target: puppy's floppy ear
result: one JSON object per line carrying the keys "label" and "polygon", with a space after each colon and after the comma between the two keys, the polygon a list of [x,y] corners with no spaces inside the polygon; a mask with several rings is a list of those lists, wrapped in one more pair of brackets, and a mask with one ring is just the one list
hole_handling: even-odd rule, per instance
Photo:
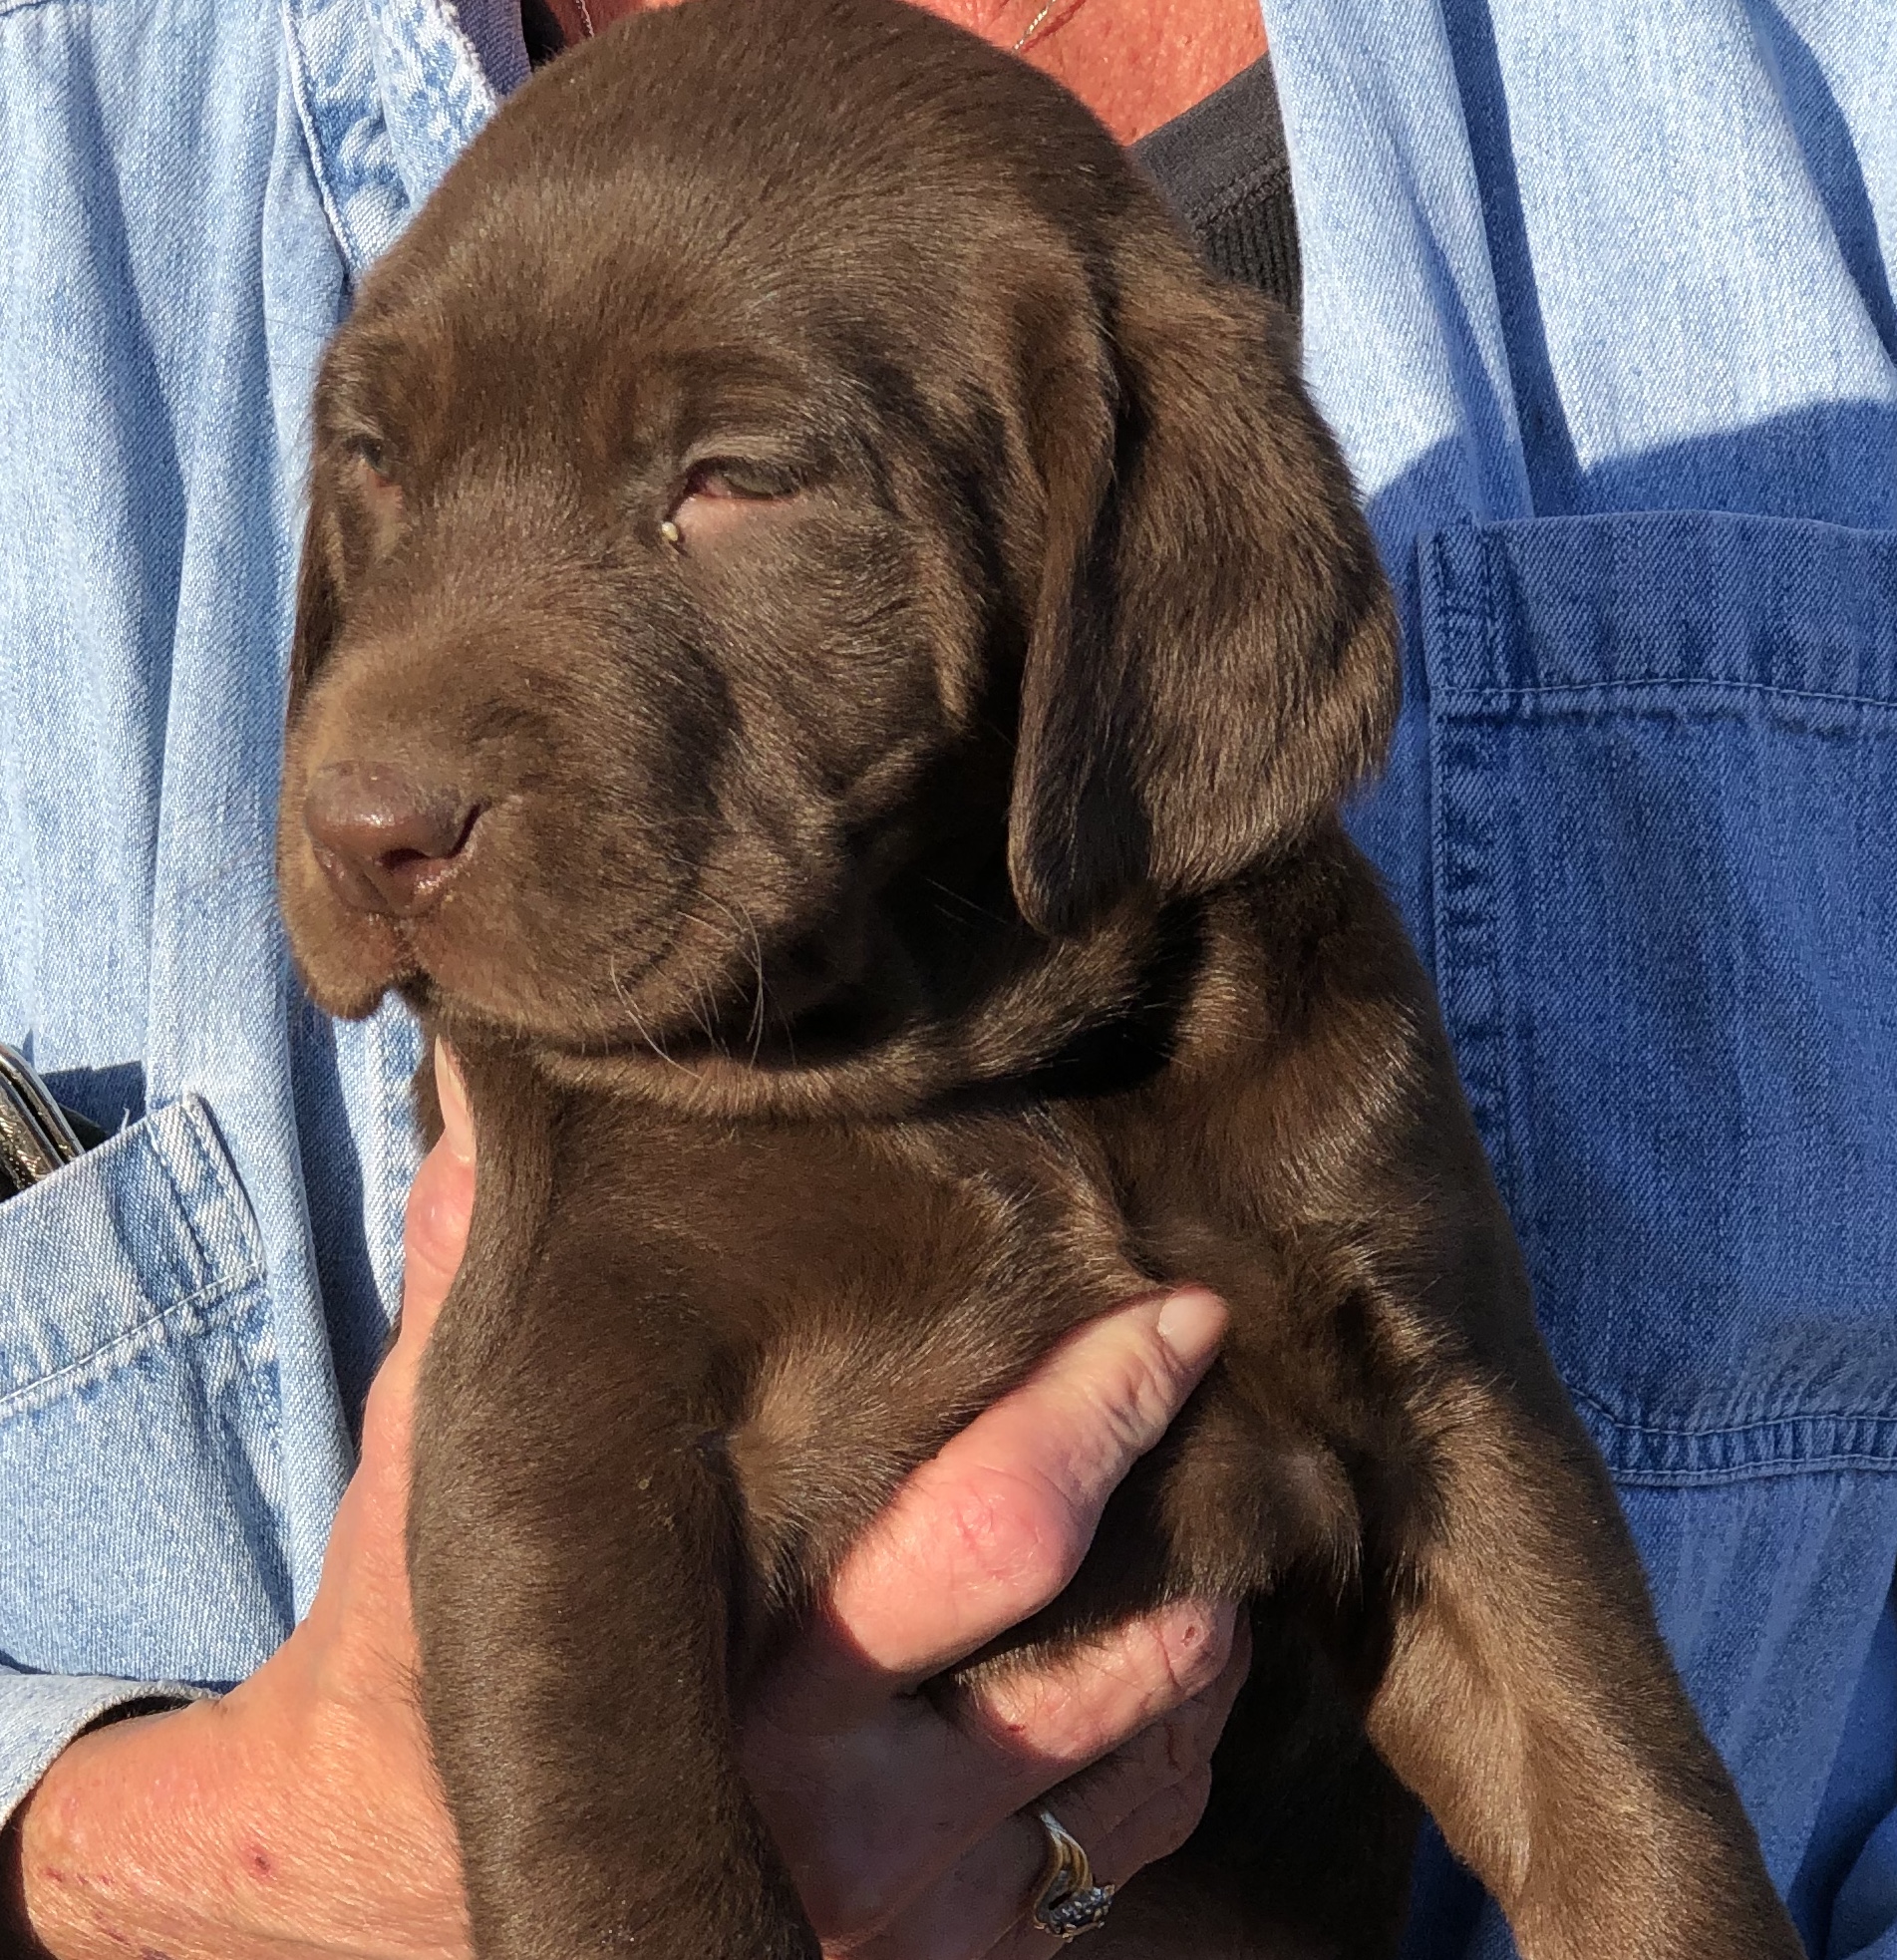
{"label": "puppy's floppy ear", "polygon": [[1104,356],[1028,376],[1030,437],[1045,490],[1045,571],[1027,650],[1010,821],[1010,874],[1023,915],[1044,933],[1072,933],[1135,887],[1178,896],[1206,888],[1293,840],[1382,757],[1397,706],[1394,609],[1343,461],[1299,383],[1290,324],[1268,301],[1213,282],[1169,232],[1120,249],[1095,331]]}

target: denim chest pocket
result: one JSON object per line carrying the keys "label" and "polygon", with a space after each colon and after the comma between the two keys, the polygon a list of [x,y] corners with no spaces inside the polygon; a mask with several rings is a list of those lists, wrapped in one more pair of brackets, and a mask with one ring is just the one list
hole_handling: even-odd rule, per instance
{"label": "denim chest pocket", "polygon": [[1464,1079],[1528,1259],[1545,1332],[1564,1378],[1624,1481],[1707,1482],[1773,1470],[1885,1463],[1897,1455],[1897,538],[1801,521],[1674,512],[1455,528],[1425,539],[1420,561],[1429,713],[1437,983]]}
{"label": "denim chest pocket", "polygon": [[226,1683],[250,1673],[289,1630],[289,1585],[283,1561],[276,1365],[261,1242],[242,1189],[204,1105],[190,1097],[136,1123],[71,1165],[0,1205],[0,1660],[35,1671]]}

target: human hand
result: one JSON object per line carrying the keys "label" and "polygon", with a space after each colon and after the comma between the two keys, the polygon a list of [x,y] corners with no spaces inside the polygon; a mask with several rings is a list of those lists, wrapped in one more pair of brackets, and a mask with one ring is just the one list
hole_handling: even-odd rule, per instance
{"label": "human hand", "polygon": [[748,1780],[827,1952],[864,1960],[1025,1960],[1055,1952],[1058,1942],[1023,1923],[1047,1850],[1041,1825],[1021,1809],[1042,1797],[1089,1852],[1097,1880],[1117,1884],[1185,1842],[1209,1794],[1211,1753],[1249,1665],[1249,1630],[1229,1604],[1190,1601],[1133,1622],[1061,1662],[981,1676],[971,1690],[947,1698],[915,1688],[1053,1600],[1079,1567],[1109,1492],[1161,1434],[1205,1369],[1225,1328],[1224,1307],[1197,1291],[1136,1303],[1085,1326],[1026,1384],[982,1416],[914,1474],[836,1575],[822,1620],[795,1646],[747,1713],[742,1748]]}
{"label": "human hand", "polygon": [[[1204,1295],[1186,1295],[1168,1316],[1151,1300],[1097,1321],[919,1471],[840,1573],[823,1620],[790,1655],[745,1723],[746,1769],[828,1949],[887,1960],[949,1960],[1052,1950],[1053,1941],[1015,1928],[1042,1860],[1041,1831],[1016,1808],[1057,1783],[1059,1813],[1114,1881],[1183,1840],[1203,1803],[1211,1747],[1243,1673],[1229,1609],[1184,1608],[1138,1623],[1057,1668],[1019,1673],[944,1712],[910,1689],[1054,1596],[1083,1553],[1107,1493],[1175,1412],[1212,1357],[1224,1316]],[[368,1398],[361,1462],[340,1505],[312,1610],[274,1657],[224,1700],[108,1725],[69,1745],[15,1820],[14,1906],[54,1960],[116,1960],[145,1948],[180,1960],[457,1960],[469,1952],[457,1850],[419,1716],[404,1546],[411,1409],[425,1343],[461,1259],[474,1194],[474,1139],[457,1077],[437,1059],[446,1134],[424,1163],[409,1202],[403,1328]]]}
{"label": "human hand", "polygon": [[359,1465],[339,1504],[312,1609],[268,1662],[222,1700],[116,1723],[80,1737],[57,1760],[15,1819],[15,1909],[53,1960],[117,1960],[144,1952],[184,1960],[463,1960],[469,1949],[458,1853],[420,1722],[404,1545],[411,1410],[425,1344],[460,1262],[474,1205],[474,1138],[458,1080],[437,1055],[437,1079],[446,1131],[419,1170],[407,1209],[401,1331],[368,1394]]}

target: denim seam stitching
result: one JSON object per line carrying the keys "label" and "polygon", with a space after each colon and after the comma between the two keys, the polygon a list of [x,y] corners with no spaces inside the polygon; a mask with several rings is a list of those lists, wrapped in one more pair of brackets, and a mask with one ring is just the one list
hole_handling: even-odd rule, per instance
{"label": "denim seam stitching", "polygon": [[1869,695],[1781,687],[1763,683],[1722,680],[1706,677],[1645,677],[1636,679],[1508,687],[1452,687],[1442,693],[1445,703],[1470,700],[1484,702],[1551,697],[1599,697],[1638,691],[1708,692],[1751,695],[1859,707],[1897,714],[1897,702]]}
{"label": "denim seam stitching", "polygon": [[1622,1465],[1607,1451],[1606,1458],[1612,1479],[1619,1487],[1664,1490],[1705,1488],[1848,1470],[1897,1475],[1897,1456],[1842,1453],[1807,1457],[1775,1457],[1723,1467],[1666,1471]]}
{"label": "denim seam stitching", "polygon": [[[1482,922],[1488,911],[1477,899],[1486,882],[1465,841],[1444,781],[1455,758],[1447,753],[1456,733],[1452,726],[1431,730],[1431,832],[1438,862],[1433,905],[1437,948],[1437,982],[1447,1023],[1460,1034],[1455,1043],[1457,1060],[1504,1202],[1513,1213],[1519,1200],[1503,1055],[1499,1051],[1501,1016],[1495,996],[1500,983],[1489,935]],[[1474,552],[1480,590],[1471,604],[1454,589],[1457,573],[1445,566],[1450,533],[1437,533],[1429,542],[1435,616],[1458,643],[1476,637],[1491,660],[1494,629],[1491,552],[1472,528],[1464,532]],[[1469,1029],[1467,990],[1479,985],[1483,997],[1475,1030]]]}
{"label": "denim seam stitching", "polygon": [[[158,1161],[176,1204],[177,1214],[197,1254],[203,1280],[188,1298],[199,1298],[218,1282],[214,1276],[230,1262],[218,1258],[212,1246],[207,1244],[197,1221],[203,1206],[188,1197],[170,1161],[170,1147],[161,1130],[151,1132],[152,1155]],[[195,1165],[215,1194],[214,1203],[228,1204],[235,1172],[226,1177],[222,1148],[213,1149],[206,1118],[194,1099],[187,1097],[172,1106],[181,1120],[181,1138],[195,1155]],[[242,1258],[234,1278],[249,1283],[261,1279],[266,1268],[247,1199],[240,1197],[232,1207]]]}
{"label": "denim seam stitching", "polygon": [[[1594,1430],[1617,1482],[1648,1487],[1705,1487],[1768,1476],[1802,1474],[1845,1469],[1897,1471],[1897,1414],[1803,1411],[1702,1429],[1671,1428],[1618,1418],[1598,1397],[1564,1378],[1568,1394]],[[1657,1451],[1674,1457],[1673,1463],[1653,1461]]]}
{"label": "denim seam stitching", "polygon": [[95,1371],[101,1364],[116,1362],[122,1365],[134,1357],[127,1350],[142,1351],[151,1345],[167,1322],[196,1312],[201,1314],[227,1298],[258,1290],[262,1277],[261,1269],[251,1269],[201,1287],[133,1324],[108,1342],[56,1370],[0,1395],[0,1422],[25,1413],[49,1391],[77,1376]]}
{"label": "denim seam stitching", "polygon": [[290,0],[279,0],[279,19],[283,34],[290,87],[314,183],[335,243],[353,285],[356,271],[356,259],[339,207],[334,198],[322,149],[309,101],[302,49],[290,11]]}
{"label": "denim seam stitching", "polygon": [[[1430,786],[1428,820],[1431,866],[1430,915],[1434,977],[1439,992],[1443,985],[1447,932],[1443,906],[1447,869],[1440,775],[1441,767],[1440,747],[1431,728],[1426,747],[1426,771]],[[1431,536],[1417,543],[1420,613],[1424,620],[1431,615],[1431,598],[1441,581],[1440,559],[1442,548],[1440,536]],[[1426,633],[1419,633],[1425,645],[1419,648],[1418,664],[1427,675]],[[1434,610],[1447,611],[1438,596]],[[1437,691],[1430,685],[1428,691],[1432,703]]]}
{"label": "denim seam stitching", "polygon": [[1191,221],[1202,224],[1218,222],[1239,210],[1261,189],[1280,180],[1289,180],[1289,165],[1278,159],[1248,171],[1234,182],[1221,187],[1202,202],[1195,203],[1188,198],[1181,200],[1181,210]]}
{"label": "denim seam stitching", "polygon": [[[1490,900],[1483,912],[1482,955],[1487,966],[1491,1032],[1489,1041],[1490,1095],[1497,1133],[1494,1174],[1506,1207],[1512,1216],[1521,1217],[1524,1200],[1520,1173],[1523,1162],[1513,1141],[1520,1130],[1512,1103],[1513,1072],[1508,1051],[1508,968],[1496,949],[1493,859],[1484,858],[1483,890]],[[1496,553],[1488,541],[1478,536],[1475,541],[1481,570],[1481,607],[1487,661],[1494,672],[1503,635],[1496,597]]]}
{"label": "denim seam stitching", "polygon": [[[1491,900],[1474,908],[1470,930],[1471,951],[1484,978],[1484,999],[1487,1027],[1483,1040],[1483,1092],[1495,1135],[1493,1156],[1496,1179],[1508,1211],[1518,1216],[1519,1196],[1515,1174],[1514,1131],[1506,1093],[1507,1063],[1501,1030],[1505,1024],[1500,994],[1503,983],[1492,934],[1493,907],[1486,864],[1472,857],[1464,846],[1459,879],[1463,894],[1474,891]],[[1471,536],[1479,578],[1479,596],[1473,615],[1465,623],[1479,634],[1484,658],[1492,668],[1497,654],[1500,627],[1496,616],[1493,555],[1484,539]]]}
{"label": "denim seam stitching", "polygon": [[1890,1413],[1827,1409],[1800,1410],[1739,1423],[1727,1423],[1708,1428],[1684,1428],[1621,1418],[1588,1391],[1568,1384],[1570,1397],[1594,1411],[1604,1422],[1624,1433],[1688,1442],[1714,1438],[1736,1438],[1778,1429],[1788,1424],[1830,1423],[1875,1424],[1897,1430],[1897,1414]]}

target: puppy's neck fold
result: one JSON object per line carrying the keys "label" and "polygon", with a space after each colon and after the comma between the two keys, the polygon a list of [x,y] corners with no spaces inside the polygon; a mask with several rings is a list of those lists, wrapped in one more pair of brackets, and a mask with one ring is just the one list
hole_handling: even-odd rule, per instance
{"label": "puppy's neck fold", "polygon": [[1114,1093],[1162,1070],[1170,1058],[1181,1011],[1200,973],[1205,943],[1201,905],[1132,897],[1083,934],[1052,940],[1031,931],[996,892],[990,902],[920,875],[901,883],[867,929],[856,970],[800,1013],[761,1026],[750,1004],[739,1005],[684,1039],[602,1053],[543,1050],[537,1058],[548,1077],[560,1086],[632,1096],[673,1112],[710,1118],[886,1120],[973,1107]]}

